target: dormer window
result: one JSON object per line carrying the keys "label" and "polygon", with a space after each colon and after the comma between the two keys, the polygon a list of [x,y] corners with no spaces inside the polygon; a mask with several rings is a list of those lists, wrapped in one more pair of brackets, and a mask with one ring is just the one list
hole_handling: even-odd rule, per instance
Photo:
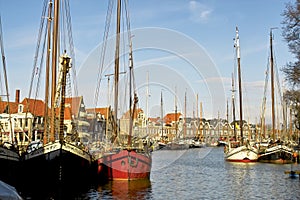
{"label": "dormer window", "polygon": [[18,106],[18,113],[22,113],[23,111],[24,105],[20,104]]}

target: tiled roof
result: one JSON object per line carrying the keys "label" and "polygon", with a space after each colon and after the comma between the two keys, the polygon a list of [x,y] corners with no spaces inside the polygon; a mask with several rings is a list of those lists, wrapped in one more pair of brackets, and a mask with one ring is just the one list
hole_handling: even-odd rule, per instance
{"label": "tiled roof", "polygon": [[[13,113],[17,113],[18,109],[18,103],[13,102],[9,102],[9,109],[11,114]],[[7,107],[8,105],[6,101],[0,101],[0,113],[6,113],[7,111]]]}
{"label": "tiled roof", "polygon": [[71,120],[72,118],[71,108],[69,107],[65,107],[64,116],[64,120]]}
{"label": "tiled roof", "polygon": [[[69,107],[65,107],[64,112],[64,120],[70,120],[72,119],[72,115],[71,108]],[[60,114],[60,107],[59,107],[55,109],[55,114],[56,118],[59,118]]]}
{"label": "tiled roof", "polygon": [[80,97],[73,97],[65,98],[65,104],[66,106],[64,107],[71,107],[72,111],[72,114],[77,117],[78,117],[80,109],[81,103],[83,103],[83,96],[78,96]]}
{"label": "tiled roof", "polygon": [[27,112],[27,111],[31,113],[35,116],[44,116],[44,109],[45,105],[43,101],[42,100],[34,99],[25,98],[21,103],[21,104],[25,106],[24,107],[23,112]]}
{"label": "tiled roof", "polygon": [[150,122],[159,123],[160,119],[160,117],[155,117],[157,118],[148,118],[148,119]]}
{"label": "tiled roof", "polygon": [[[137,119],[138,114],[144,111],[140,108],[139,108],[135,110],[133,119]],[[129,119],[130,117],[130,110],[128,110],[122,117],[122,119]]]}
{"label": "tiled roof", "polygon": [[179,120],[179,117],[183,114],[179,113],[168,113],[164,118],[164,122],[167,124],[171,124],[171,123]]}
{"label": "tiled roof", "polygon": [[99,113],[104,116],[105,120],[106,119],[108,118],[108,114],[110,109],[109,107],[105,107],[101,108],[87,108],[86,110],[89,115],[89,113],[92,114]]}

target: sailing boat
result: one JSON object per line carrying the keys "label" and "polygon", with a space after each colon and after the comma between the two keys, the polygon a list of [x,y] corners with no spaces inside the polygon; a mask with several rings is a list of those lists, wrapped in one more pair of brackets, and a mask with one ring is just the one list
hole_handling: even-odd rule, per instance
{"label": "sailing boat", "polygon": [[184,150],[189,149],[191,144],[190,140],[187,140],[186,136],[187,134],[187,127],[186,118],[187,120],[186,113],[187,99],[187,95],[185,91],[184,106],[184,114],[185,112],[184,119],[183,130],[182,130],[178,132],[178,122],[179,116],[182,114],[178,113],[177,112],[177,106],[176,95],[175,98],[175,108],[174,119],[173,119],[175,122],[175,138],[172,138],[172,142],[171,140],[167,145],[166,149],[171,150]]}
{"label": "sailing boat", "polygon": [[273,47],[272,28],[270,31],[270,58],[271,88],[272,111],[272,141],[268,141],[267,146],[261,144],[260,142],[258,162],[261,162],[276,163],[280,164],[291,163],[293,162],[293,149],[287,145],[285,141],[280,141],[280,137],[276,142],[275,132],[276,128],[275,127],[275,104],[274,83],[274,64],[273,51]]}
{"label": "sailing boat", "polygon": [[[24,162],[25,182],[29,185],[24,185],[35,188],[35,193],[40,189],[46,189],[50,186],[58,187],[59,191],[62,187],[66,186],[73,189],[86,183],[90,177],[92,158],[85,147],[78,138],[74,139],[70,137],[66,137],[64,121],[65,111],[66,78],[71,68],[71,58],[66,54],[66,50],[57,60],[58,53],[59,23],[60,0],[54,0],[54,13],[53,38],[51,40],[50,27],[52,11],[52,1],[50,0],[48,12],[48,33],[47,52],[53,52],[52,53],[51,101],[51,112],[48,114],[48,103],[45,103],[45,115],[44,122],[45,126],[43,136],[43,140],[39,141],[35,141],[30,144],[24,154]],[[50,55],[47,54],[46,69],[45,102],[48,102],[48,98],[49,86],[48,81],[50,65]],[[56,78],[57,63],[59,63],[59,72],[58,81]],[[52,49],[50,50],[50,40],[52,43]],[[35,184],[34,187],[28,183],[29,182]],[[56,113],[60,113],[57,118]],[[51,120],[47,119],[50,115]]]}
{"label": "sailing boat", "polygon": [[163,149],[165,149],[167,147],[168,137],[166,136],[164,136],[164,123],[163,108],[163,95],[161,90],[161,96],[160,100],[161,106],[161,121],[160,119],[161,123],[160,121],[161,125],[161,133],[160,140],[156,143],[158,143],[158,150]]}
{"label": "sailing boat", "polygon": [[[257,148],[250,144],[250,141],[244,141],[243,134],[243,122],[242,101],[242,95],[241,78],[240,57],[240,53],[239,38],[238,29],[236,26],[236,33],[235,42],[236,54],[238,65],[238,73],[239,91],[240,121],[239,119],[240,125],[240,135],[241,141],[237,140],[236,136],[234,141],[232,141],[228,143],[228,147],[226,144],[224,154],[225,152],[225,157],[226,161],[237,162],[253,162],[257,161],[258,152]],[[231,90],[234,92],[234,88]],[[234,100],[234,94],[233,95],[232,94]],[[234,115],[235,117],[235,113],[233,113]],[[235,119],[234,122],[235,124]]]}
{"label": "sailing boat", "polygon": [[[98,174],[102,180],[103,175],[110,180],[127,180],[150,179],[150,175],[152,164],[152,158],[150,150],[147,145],[141,139],[139,147],[135,147],[132,140],[133,118],[135,113],[136,105],[138,101],[136,93],[134,93],[134,97],[132,101],[132,82],[133,68],[132,45],[130,31],[129,31],[129,45],[130,49],[129,56],[129,71],[129,96],[130,94],[129,103],[129,111],[130,115],[129,124],[129,129],[127,145],[121,145],[117,147],[112,146],[112,150],[108,152],[104,152],[102,156],[98,158]],[[113,129],[113,138],[114,142],[121,140],[120,135],[120,128],[118,122],[117,114],[118,108],[118,97],[119,75],[119,66],[120,32],[121,4],[121,0],[118,0],[117,7],[117,17],[116,40],[115,66],[114,77],[114,104]]]}
{"label": "sailing boat", "polygon": [[[0,134],[0,167],[1,165],[0,179],[5,182],[14,185],[16,182],[15,177],[16,179],[16,173],[20,164],[20,158],[17,145],[15,140],[13,128],[13,118],[11,117],[9,97],[8,88],[8,83],[6,69],[6,64],[4,52],[3,37],[1,17],[0,15],[0,44],[3,69],[3,73],[5,81],[7,102],[6,109],[7,113],[5,119],[0,122],[1,131]],[[8,129],[5,128],[5,124],[7,124]]]}

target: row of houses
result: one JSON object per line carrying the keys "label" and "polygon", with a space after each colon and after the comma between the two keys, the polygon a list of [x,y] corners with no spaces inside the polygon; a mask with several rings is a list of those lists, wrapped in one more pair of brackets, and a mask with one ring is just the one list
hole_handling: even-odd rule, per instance
{"label": "row of houses", "polygon": [[[181,138],[185,138],[200,137],[214,141],[221,137],[222,138],[231,137],[235,135],[235,131],[239,136],[240,126],[239,121],[229,123],[223,119],[213,119],[207,120],[203,118],[184,118],[181,112],[175,113],[168,113],[161,119],[160,117],[152,118],[148,118],[142,109],[138,109],[134,112],[133,119],[133,135],[137,137],[142,137],[149,136],[157,140],[162,137],[166,137],[170,140]],[[16,138],[19,145],[24,147],[32,140],[41,139],[44,129],[45,104],[43,100],[25,98],[20,102],[20,91],[16,89],[15,101],[9,102],[0,100],[0,121],[1,135],[0,140],[5,141],[12,141],[12,138]],[[106,125],[112,115],[112,111],[110,107],[100,108],[86,108],[84,103],[83,96],[66,98],[64,120],[66,134],[72,134],[74,130],[74,124],[76,124],[76,132],[79,138],[86,141],[93,140],[103,140],[107,131],[112,128]],[[243,130],[244,136],[254,140],[261,132],[260,127],[243,121]],[[128,122],[129,118],[129,110],[121,118],[119,122],[120,126],[120,133],[125,136],[128,134],[129,130]],[[9,118],[12,119],[10,124]],[[13,133],[12,135],[8,133]]]}
{"label": "row of houses", "polygon": [[[0,100],[0,120],[1,136],[0,138],[3,142],[7,141],[11,142],[15,138],[19,146],[26,146],[30,141],[34,140],[41,139],[42,135],[44,131],[44,126],[45,112],[47,108],[49,113],[51,113],[49,109],[42,100],[36,99],[25,98],[20,102],[20,90],[16,90],[15,97],[15,101],[8,102]],[[77,125],[76,127],[80,138],[89,137],[88,133],[90,125],[87,119],[87,114],[82,96],[78,97],[66,98],[65,103],[64,121],[66,134],[71,134],[74,130],[74,121]]]}

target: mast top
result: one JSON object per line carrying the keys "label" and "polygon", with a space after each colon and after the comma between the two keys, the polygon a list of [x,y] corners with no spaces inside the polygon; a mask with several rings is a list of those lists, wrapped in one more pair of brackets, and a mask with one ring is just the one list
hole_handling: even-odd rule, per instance
{"label": "mast top", "polygon": [[238,59],[240,59],[240,52],[239,37],[239,32],[238,34],[239,31],[237,26],[236,29],[236,34],[234,47],[236,48],[236,54]]}

